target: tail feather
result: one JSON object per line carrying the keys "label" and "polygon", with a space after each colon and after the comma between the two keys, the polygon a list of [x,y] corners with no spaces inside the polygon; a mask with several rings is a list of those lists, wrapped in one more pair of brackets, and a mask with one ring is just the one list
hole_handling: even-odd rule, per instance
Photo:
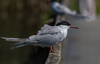
{"label": "tail feather", "polygon": [[35,41],[29,40],[26,38],[22,39],[18,38],[11,38],[1,37],[1,38],[6,40],[7,41],[17,42],[19,43],[10,44],[13,45],[18,45],[14,47],[11,47],[11,50],[17,48],[27,45],[32,45],[36,46],[47,47],[42,43],[38,43],[38,41]]}
{"label": "tail feather", "polygon": [[12,47],[11,50],[17,48],[28,45],[31,45],[43,47],[47,47],[47,45],[46,44],[36,43],[23,42],[24,43],[20,43],[10,44],[13,45],[17,45],[19,46]]}
{"label": "tail feather", "polygon": [[22,42],[18,43],[10,44],[11,45],[19,45],[24,43]]}
{"label": "tail feather", "polygon": [[38,43],[34,41],[35,42],[22,42],[11,44],[12,45],[21,45],[21,44],[25,45],[28,44],[26,45],[38,44]]}
{"label": "tail feather", "polygon": [[38,45],[40,43],[33,43],[24,42],[20,43],[15,43],[10,45],[17,45],[19,46],[11,47],[10,51],[11,50],[17,48],[28,45]]}
{"label": "tail feather", "polygon": [[1,37],[1,38],[6,40],[7,41],[19,42],[23,42],[27,40],[27,38],[22,39],[18,38],[11,38]]}
{"label": "tail feather", "polygon": [[10,50],[17,48],[24,46],[25,46],[23,43],[22,45],[14,46],[16,47],[11,47]]}
{"label": "tail feather", "polygon": [[18,42],[22,43],[20,42],[24,43],[22,42],[27,43],[25,42],[32,43],[37,43],[39,41],[33,41],[29,40],[26,38],[21,39],[19,38],[11,38],[1,37],[1,38],[6,40],[7,41]]}

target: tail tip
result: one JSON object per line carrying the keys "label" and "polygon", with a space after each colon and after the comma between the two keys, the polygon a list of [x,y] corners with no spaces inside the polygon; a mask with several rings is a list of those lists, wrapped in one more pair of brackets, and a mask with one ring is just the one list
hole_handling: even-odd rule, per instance
{"label": "tail tip", "polygon": [[0,38],[5,39],[7,38],[5,37],[0,37]]}

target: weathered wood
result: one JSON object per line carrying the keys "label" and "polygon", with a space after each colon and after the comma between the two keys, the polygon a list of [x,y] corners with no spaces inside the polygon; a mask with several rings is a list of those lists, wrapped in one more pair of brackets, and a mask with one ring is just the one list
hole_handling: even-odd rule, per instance
{"label": "weathered wood", "polygon": [[54,46],[53,46],[55,51],[59,54],[53,53],[51,53],[50,51],[49,56],[47,59],[46,63],[44,64],[59,64],[61,59],[61,43],[58,44]]}
{"label": "weathered wood", "polygon": [[[60,64],[61,58],[61,43],[58,44],[54,46],[53,46],[55,51],[59,54],[53,53],[49,53],[49,55],[45,64]],[[62,20],[66,20],[65,17],[62,17],[62,19],[59,15],[56,17],[56,21],[55,25],[60,21]],[[69,1],[67,0],[63,0],[62,3],[62,4],[66,5],[68,3],[65,1]],[[61,19],[60,20],[60,18],[61,18]]]}
{"label": "weathered wood", "polygon": [[[49,55],[47,59],[45,64],[59,64],[61,59],[61,43],[58,44],[53,46],[55,51],[59,54],[49,52]],[[54,24],[56,24],[60,21],[59,18],[61,16],[58,15],[56,19],[56,23]]]}

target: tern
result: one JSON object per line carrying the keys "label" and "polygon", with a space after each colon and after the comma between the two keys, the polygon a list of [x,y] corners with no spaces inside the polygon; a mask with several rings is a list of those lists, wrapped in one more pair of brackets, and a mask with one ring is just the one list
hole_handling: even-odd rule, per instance
{"label": "tern", "polygon": [[89,16],[85,16],[80,14],[77,14],[75,10],[70,10],[67,6],[63,5],[58,2],[54,1],[55,2],[51,2],[51,10],[56,14],[62,16],[67,16],[65,17],[69,16],[67,17],[72,17],[80,19],[85,18],[89,18]]}
{"label": "tern", "polygon": [[[33,45],[43,47],[49,47],[51,52],[56,53],[54,50],[53,46],[61,42],[65,39],[67,35],[67,31],[69,28],[73,28],[78,29],[78,27],[72,26],[66,21],[62,21],[58,23],[54,26],[50,26],[46,24],[41,28],[42,29],[38,31],[37,35],[33,35],[27,38],[14,38],[0,37],[6,40],[7,41],[19,42],[12,45],[17,45],[17,46],[10,48],[13,49],[17,48],[27,45]],[[51,50],[52,48],[53,50],[54,51]]]}
{"label": "tern", "polygon": [[58,2],[54,2],[56,1],[52,2],[51,3],[51,7],[52,11],[56,14],[63,15],[69,15],[67,14],[71,15],[75,15],[76,13],[77,12],[73,10],[73,11],[68,8],[68,7],[63,5]]}

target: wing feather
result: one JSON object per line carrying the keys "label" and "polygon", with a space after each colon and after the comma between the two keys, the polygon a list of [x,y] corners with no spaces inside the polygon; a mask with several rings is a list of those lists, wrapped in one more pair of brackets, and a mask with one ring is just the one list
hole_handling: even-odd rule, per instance
{"label": "wing feather", "polygon": [[40,29],[37,35],[42,35],[49,34],[53,35],[51,34],[56,34],[60,32],[61,30],[61,29],[57,27],[59,26],[51,26],[48,28],[47,26],[43,26],[41,30]]}

